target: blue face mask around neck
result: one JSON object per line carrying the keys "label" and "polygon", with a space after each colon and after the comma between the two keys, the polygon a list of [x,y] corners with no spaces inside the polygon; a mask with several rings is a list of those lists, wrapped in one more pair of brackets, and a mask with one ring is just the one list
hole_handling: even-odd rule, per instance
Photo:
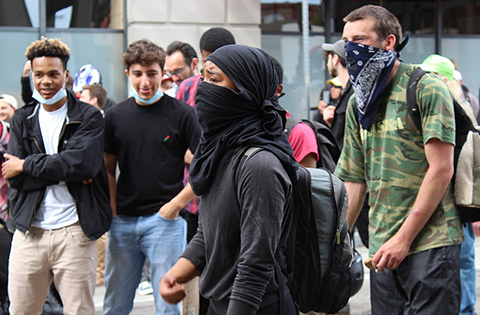
{"label": "blue face mask around neck", "polygon": [[48,99],[46,99],[40,95],[40,94],[35,87],[33,92],[32,97],[40,103],[43,104],[48,105],[52,105],[56,103],[62,99],[63,98],[67,96],[66,88],[65,87],[66,77],[65,75],[64,85],[52,98]]}
{"label": "blue face mask around neck", "polygon": [[133,88],[131,89],[131,93],[134,98],[139,102],[146,105],[150,105],[153,104],[159,100],[163,95],[163,93],[159,87],[156,93],[151,98],[146,100],[140,97],[140,96],[137,91]]}

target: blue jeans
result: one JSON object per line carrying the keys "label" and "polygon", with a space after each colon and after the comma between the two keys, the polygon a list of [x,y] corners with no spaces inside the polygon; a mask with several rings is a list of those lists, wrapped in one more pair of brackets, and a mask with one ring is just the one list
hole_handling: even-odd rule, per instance
{"label": "blue jeans", "polygon": [[156,213],[149,216],[136,217],[119,215],[113,219],[110,231],[106,261],[105,281],[106,291],[104,301],[104,314],[126,315],[131,312],[136,289],[140,281],[145,258],[149,260],[151,268],[151,281],[154,294],[157,315],[180,314],[180,305],[173,305],[165,302],[159,293],[159,283],[164,274],[173,266],[185,249],[186,243],[186,222],[180,217],[173,220],[163,218]]}
{"label": "blue jeans", "polygon": [[463,232],[465,239],[461,246],[460,259],[461,290],[462,292],[461,296],[460,315],[476,315],[475,307],[476,301],[476,281],[475,258],[475,249],[474,245],[475,237],[472,223],[468,223],[463,227]]}

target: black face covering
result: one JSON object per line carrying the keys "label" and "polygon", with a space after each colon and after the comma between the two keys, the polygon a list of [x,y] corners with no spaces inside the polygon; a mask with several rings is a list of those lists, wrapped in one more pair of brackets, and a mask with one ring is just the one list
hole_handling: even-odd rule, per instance
{"label": "black face covering", "polygon": [[296,170],[299,166],[293,157],[293,152],[284,133],[286,112],[278,103],[274,95],[278,84],[276,73],[269,55],[260,49],[239,45],[228,45],[217,50],[207,58],[222,70],[234,84],[238,92],[227,88],[203,82],[198,86],[196,97],[196,105],[197,113],[203,132],[200,144],[195,153],[190,172],[190,182],[194,191],[198,195],[205,193],[208,189],[216,171],[216,167],[227,150],[243,147],[247,148],[253,146],[265,148],[277,156],[293,181],[297,180]]}

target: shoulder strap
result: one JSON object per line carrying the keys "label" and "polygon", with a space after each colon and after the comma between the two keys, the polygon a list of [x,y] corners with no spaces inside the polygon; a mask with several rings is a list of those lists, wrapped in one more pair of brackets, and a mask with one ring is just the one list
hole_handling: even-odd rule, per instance
{"label": "shoulder strap", "polygon": [[235,186],[238,186],[238,184],[240,177],[241,172],[243,169],[244,165],[249,158],[250,158],[257,153],[263,150],[263,148],[259,147],[250,147],[250,148],[246,150],[246,151],[243,155],[237,167],[235,174]]}
{"label": "shoulder strap", "polygon": [[416,97],[416,92],[418,83],[422,77],[426,72],[420,68],[415,68],[411,74],[407,86],[407,106],[411,117],[415,125],[419,131],[422,131],[421,119],[420,114],[419,108]]}
{"label": "shoulder strap", "polygon": [[301,122],[301,119],[300,119],[293,117],[287,117],[286,121],[285,132],[285,133],[288,139],[291,133],[291,132],[295,126],[297,124]]}

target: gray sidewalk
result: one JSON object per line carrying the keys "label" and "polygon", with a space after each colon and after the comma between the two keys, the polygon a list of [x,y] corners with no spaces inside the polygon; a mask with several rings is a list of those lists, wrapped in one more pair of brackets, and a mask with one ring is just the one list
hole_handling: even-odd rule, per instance
{"label": "gray sidewalk", "polygon": [[[369,271],[365,266],[364,281],[363,286],[359,292],[351,298],[349,303],[350,315],[370,315],[370,290]],[[153,295],[143,296],[137,294],[135,298],[134,310],[130,313],[133,315],[146,315],[155,314],[155,309],[153,299]],[[476,310],[480,315],[480,295],[479,297],[480,289],[480,281],[479,277],[480,273],[480,236],[476,236],[475,246],[477,275],[477,301]],[[102,315],[103,299],[105,288],[102,286],[96,288],[94,299],[95,299],[96,315]],[[363,260],[368,259],[368,249],[363,246],[357,246],[357,249],[362,256]],[[356,244],[361,244],[359,240],[356,240]]]}

